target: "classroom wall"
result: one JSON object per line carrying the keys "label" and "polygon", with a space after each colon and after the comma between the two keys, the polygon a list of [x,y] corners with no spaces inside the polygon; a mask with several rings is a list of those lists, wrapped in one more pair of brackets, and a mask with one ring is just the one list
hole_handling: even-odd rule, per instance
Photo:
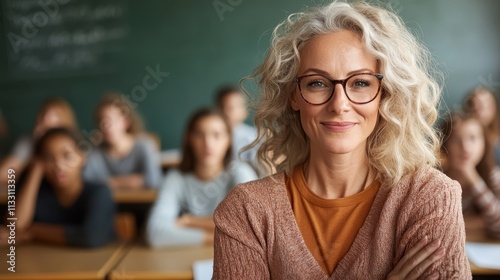
{"label": "classroom wall", "polygon": [[[47,10],[39,6],[38,1],[16,0],[1,0],[0,39],[0,108],[8,122],[11,135],[2,145],[4,149],[19,135],[30,132],[36,111],[44,99],[55,96],[66,98],[74,107],[81,130],[85,135],[94,129],[92,112],[102,93],[111,90],[119,91],[134,104],[145,120],[148,129],[160,135],[163,149],[178,148],[184,125],[189,115],[195,108],[212,104],[214,89],[222,83],[237,83],[241,77],[248,75],[261,62],[269,43],[271,30],[290,13],[322,1],[304,0],[276,0],[272,1],[256,0],[172,0],[168,1],[154,0],[139,1],[59,0],[48,1],[58,4]],[[460,102],[464,94],[478,84],[485,82],[499,91],[500,83],[500,1],[490,0],[387,0],[400,14],[414,32],[419,35],[432,52],[447,76],[443,100],[451,107]],[[41,25],[32,37],[23,33],[23,17]],[[11,34],[16,34],[29,41],[25,45],[13,39]],[[144,79],[158,68],[160,73],[144,84]],[[48,20],[45,25],[39,12],[45,12]]]}

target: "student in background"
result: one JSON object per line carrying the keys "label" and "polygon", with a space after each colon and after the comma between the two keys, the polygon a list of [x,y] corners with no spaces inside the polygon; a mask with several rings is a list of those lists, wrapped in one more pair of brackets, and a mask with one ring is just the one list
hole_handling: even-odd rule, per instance
{"label": "student in background", "polygon": [[17,198],[17,208],[16,241],[33,240],[53,244],[86,247],[96,247],[104,245],[114,238],[114,224],[115,206],[109,188],[103,185],[93,184],[83,181],[81,173],[85,162],[85,155],[79,148],[80,138],[72,131],[65,128],[54,128],[49,130],[38,141],[35,148],[35,157],[22,181],[23,186]]}
{"label": "student in background", "polygon": [[442,149],[447,156],[447,161],[443,171],[451,178],[458,181],[462,187],[463,192],[462,197],[464,212],[470,212],[477,208],[486,222],[487,231],[489,235],[495,238],[500,238],[500,172],[498,166],[494,165],[494,160],[491,153],[491,146],[488,141],[487,133],[483,127],[481,121],[472,115],[460,112],[453,112],[450,116],[443,124],[441,128],[444,138]]}
{"label": "student in background", "polygon": [[500,164],[500,134],[498,104],[497,100],[492,90],[482,86],[477,86],[466,98],[464,104],[464,109],[466,112],[474,114],[481,123],[486,128],[488,141],[493,144],[494,149],[490,151],[494,156],[496,164]]}
{"label": "student in background", "polygon": [[217,111],[209,109],[201,109],[192,116],[189,122],[183,139],[182,160],[178,169],[173,169],[167,174],[160,191],[157,200],[151,210],[146,230],[146,239],[148,244],[153,247],[174,246],[212,243],[214,227],[212,216],[217,205],[225,197],[229,190],[237,184],[253,180],[258,178],[253,169],[245,163],[237,161],[231,161],[232,156],[231,147],[231,130],[223,115]]}
{"label": "student in background", "polygon": [[233,158],[241,160],[250,163],[253,167],[257,169],[257,158],[256,154],[259,147],[253,147],[248,150],[242,150],[248,145],[252,143],[257,138],[257,133],[255,128],[245,123],[248,113],[246,101],[244,95],[238,88],[231,86],[224,86],[217,91],[217,105],[228,121],[231,126],[232,132],[232,148]]}
{"label": "student in background", "polygon": [[88,158],[88,162],[84,171],[84,178],[90,181],[108,185],[113,189],[129,189],[158,188],[161,182],[161,168],[159,160],[159,154],[153,142],[143,134],[143,125],[137,113],[130,105],[127,101],[121,98],[119,94],[111,93],[104,96],[98,106],[95,112],[95,118],[101,134],[101,139],[93,139],[101,142],[98,146],[93,149]]}
{"label": "student in background", "polygon": [[[31,135],[19,138],[15,144],[9,156],[6,157],[0,164],[0,170],[1,174],[7,174],[7,170],[11,168],[15,170],[17,174],[21,174],[31,157],[34,143],[39,138],[50,128],[61,127],[77,130],[77,125],[72,108],[65,100],[55,98],[49,99],[44,102],[37,114],[34,127]],[[6,180],[6,177],[0,180]]]}

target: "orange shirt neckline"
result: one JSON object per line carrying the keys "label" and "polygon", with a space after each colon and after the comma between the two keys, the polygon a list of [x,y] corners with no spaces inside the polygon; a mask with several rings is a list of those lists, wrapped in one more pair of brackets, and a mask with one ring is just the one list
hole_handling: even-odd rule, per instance
{"label": "orange shirt neckline", "polygon": [[312,204],[321,207],[326,208],[341,207],[350,206],[361,203],[367,199],[367,197],[374,197],[379,189],[380,183],[378,180],[374,180],[370,185],[360,192],[356,194],[349,196],[340,198],[330,199],[326,199],[321,197],[317,195],[309,189],[308,185],[303,172],[303,163],[294,168],[294,170],[290,177],[292,177],[290,182],[296,187],[302,197]]}

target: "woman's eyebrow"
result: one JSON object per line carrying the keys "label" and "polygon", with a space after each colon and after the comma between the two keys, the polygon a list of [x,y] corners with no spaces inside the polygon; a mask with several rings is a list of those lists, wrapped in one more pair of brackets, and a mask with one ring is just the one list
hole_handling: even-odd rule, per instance
{"label": "woman's eyebrow", "polygon": [[[309,72],[315,72],[319,74],[323,75],[330,78],[333,77],[327,71],[316,68],[308,68],[301,74],[303,75]],[[348,72],[345,78],[354,74],[367,72],[371,73],[375,73],[376,72],[372,70],[367,68],[362,68],[360,69],[359,69]]]}

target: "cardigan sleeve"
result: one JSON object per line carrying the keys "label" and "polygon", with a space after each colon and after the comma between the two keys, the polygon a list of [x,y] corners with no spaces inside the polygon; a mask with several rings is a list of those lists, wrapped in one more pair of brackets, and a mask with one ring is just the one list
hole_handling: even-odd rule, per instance
{"label": "cardigan sleeve", "polygon": [[439,279],[471,279],[471,271],[465,250],[465,229],[461,204],[461,188],[458,183],[447,178],[431,179],[416,193],[414,193],[414,199],[406,204],[411,206],[406,208],[399,216],[407,216],[403,231],[402,237],[399,244],[396,244],[396,263],[399,261],[406,251],[412,248],[416,243],[427,235],[430,240],[439,240],[441,248],[445,250],[445,257],[431,266],[421,278],[424,279],[434,272],[439,272]]}
{"label": "cardigan sleeve", "polygon": [[217,208],[214,215],[214,220],[216,227],[214,241],[214,266],[213,279],[270,279],[270,275],[265,250],[265,239],[262,235],[263,227],[258,225],[264,219],[259,214],[259,209],[252,204],[253,202],[243,185],[232,190],[221,204]]}

